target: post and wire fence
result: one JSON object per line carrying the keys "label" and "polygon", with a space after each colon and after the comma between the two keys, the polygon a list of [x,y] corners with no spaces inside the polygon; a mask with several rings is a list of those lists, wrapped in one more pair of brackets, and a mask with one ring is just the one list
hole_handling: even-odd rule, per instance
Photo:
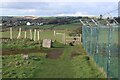
{"label": "post and wire fence", "polygon": [[93,18],[92,20],[95,25],[96,26],[87,25],[80,20],[83,25],[82,28],[82,43],[83,47],[89,55],[93,58],[97,65],[101,67],[106,73],[108,78],[116,78],[120,77],[118,75],[118,48],[120,45],[118,43],[118,29],[120,26],[117,22],[115,25],[107,25],[97,24],[100,22],[96,22]]}

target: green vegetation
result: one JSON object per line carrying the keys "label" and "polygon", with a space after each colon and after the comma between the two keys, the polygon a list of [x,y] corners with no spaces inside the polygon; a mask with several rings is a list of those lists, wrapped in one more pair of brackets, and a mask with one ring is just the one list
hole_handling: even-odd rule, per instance
{"label": "green vegetation", "polygon": [[41,46],[41,43],[39,42],[34,42],[33,40],[27,39],[12,39],[14,40],[10,40],[6,42],[3,42],[2,45],[2,49],[33,49],[38,48],[38,50]]}
{"label": "green vegetation", "polygon": [[[62,44],[57,42],[55,43],[54,44],[54,48],[49,49],[45,49],[42,51],[28,53],[29,57],[29,59],[27,60],[23,59],[22,55],[21,54],[13,55],[6,55],[2,56],[3,62],[3,78],[37,78],[99,78],[97,77],[103,78],[105,77],[103,72],[101,72],[95,64],[93,60],[88,56],[86,54],[85,50],[82,49],[82,46],[67,46],[69,45],[64,46],[64,48],[61,47]],[[49,53],[50,51],[54,51],[56,52],[51,52],[55,54],[54,55],[58,54],[59,50],[63,52],[62,53],[57,59],[51,58],[46,56],[51,53]],[[75,55],[76,54],[78,55]]]}
{"label": "green vegetation", "polygon": [[67,29],[71,30],[81,26],[81,24],[79,23],[72,23],[68,24],[63,24],[65,25],[61,24],[57,24],[59,25],[55,24],[56,25],[53,24],[46,25],[36,26],[18,26],[14,28],[17,28],[30,29],[48,29],[52,30],[56,29],[60,30],[61,28],[62,30]]}
{"label": "green vegetation", "polygon": [[[13,29],[13,38],[15,39],[11,40],[3,41],[1,45],[2,45],[3,52],[2,61],[3,69],[2,67],[3,73],[2,72],[3,78],[103,78],[105,77],[105,73],[98,69],[100,68],[94,64],[96,63],[92,60],[92,58],[87,55],[85,50],[83,50],[82,45],[71,46],[62,44],[63,42],[62,35],[58,35],[54,36],[54,30],[50,30],[53,29],[57,29],[56,32],[59,33],[66,33],[67,36],[69,36],[69,33],[74,32],[76,32],[72,34],[80,33],[82,32],[78,30],[80,26],[80,24],[78,23],[70,23],[72,24],[58,25],[52,25],[32,26],[19,26],[14,28]],[[36,29],[38,30],[43,29],[47,29],[40,32],[40,41],[35,41],[28,39],[24,39],[24,30],[27,29]],[[51,49],[41,47],[42,43],[41,43],[43,39],[52,39],[53,43],[52,44],[52,48],[49,48]],[[2,38],[9,38],[10,36],[9,37],[10,34],[8,30],[7,31],[1,32],[0,33],[2,33]],[[21,38],[20,39],[16,39],[18,33],[17,29],[20,27],[22,28]],[[27,54],[29,57],[29,59],[23,59],[23,54]],[[30,37],[29,32],[29,30],[27,30],[27,38],[29,38]]]}
{"label": "green vegetation", "polygon": [[73,64],[74,67],[73,67],[76,75],[74,76],[77,77],[82,78],[80,77],[85,78],[100,78],[104,76],[105,78],[105,73],[100,72],[102,73],[99,72],[101,71],[97,69],[99,68],[94,65],[95,64],[93,60],[90,58],[88,57],[90,56],[83,55],[85,56],[81,55],[83,56],[78,56],[76,57],[72,60]]}
{"label": "green vegetation", "polygon": [[[11,39],[13,40],[9,40],[6,42],[2,42],[2,44],[1,45],[3,46],[1,46],[3,50],[4,49],[41,49],[42,47],[42,41],[35,41],[28,39]],[[56,39],[53,43],[52,41],[52,48],[64,48],[65,46],[65,45],[59,42],[57,42]]]}
{"label": "green vegetation", "polygon": [[[45,57],[45,55],[42,55],[45,53],[37,53],[40,54],[34,57],[31,53],[30,55],[30,59],[26,60],[23,59],[20,54],[14,55],[4,56],[2,57],[3,61],[3,78],[28,78],[33,77],[34,74],[33,73],[35,69],[39,66],[41,65],[40,64],[44,64],[43,63],[43,61]],[[37,64],[39,63],[39,64],[40,65],[36,65]]]}

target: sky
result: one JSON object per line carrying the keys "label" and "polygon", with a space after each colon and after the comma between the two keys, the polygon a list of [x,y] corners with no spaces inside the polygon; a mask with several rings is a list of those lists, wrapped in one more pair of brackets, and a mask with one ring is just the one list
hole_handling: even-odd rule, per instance
{"label": "sky", "polygon": [[[117,16],[118,15],[118,11],[115,9],[118,9],[118,1],[120,0],[25,0],[27,1],[23,0],[1,0],[0,5],[1,5],[0,8],[0,16],[100,16],[98,15],[102,14],[106,16],[110,16],[110,15],[114,16]],[[109,15],[106,13],[110,12],[113,11],[113,12]]]}

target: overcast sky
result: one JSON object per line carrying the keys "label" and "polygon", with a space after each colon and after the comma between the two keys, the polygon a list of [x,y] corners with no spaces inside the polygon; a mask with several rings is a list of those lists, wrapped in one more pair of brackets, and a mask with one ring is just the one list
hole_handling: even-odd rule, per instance
{"label": "overcast sky", "polygon": [[[113,10],[117,9],[118,7],[118,1],[120,0],[89,0],[89,2],[84,0],[85,1],[81,0],[83,1],[77,0],[66,0],[68,1],[64,0],[28,0],[30,1],[26,0],[27,1],[23,0],[2,0],[0,3],[1,7],[0,5],[0,16],[99,16],[100,14],[104,14]],[[117,16],[118,11],[117,10],[113,12],[110,14],[113,16]],[[107,14],[106,16],[108,16]]]}

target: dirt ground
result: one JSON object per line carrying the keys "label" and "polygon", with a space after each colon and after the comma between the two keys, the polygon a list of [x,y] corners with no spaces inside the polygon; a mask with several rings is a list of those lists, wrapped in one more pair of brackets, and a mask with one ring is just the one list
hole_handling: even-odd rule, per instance
{"label": "dirt ground", "polygon": [[23,54],[36,53],[40,52],[45,53],[47,53],[46,58],[55,59],[59,58],[60,56],[61,55],[62,55],[64,49],[62,48],[56,48],[52,49],[8,49],[2,50],[2,55],[10,55]]}
{"label": "dirt ground", "polygon": [[55,49],[57,50],[50,51],[47,55],[46,57],[52,59],[56,59],[60,57],[61,54],[62,56],[63,50],[59,49]]}

